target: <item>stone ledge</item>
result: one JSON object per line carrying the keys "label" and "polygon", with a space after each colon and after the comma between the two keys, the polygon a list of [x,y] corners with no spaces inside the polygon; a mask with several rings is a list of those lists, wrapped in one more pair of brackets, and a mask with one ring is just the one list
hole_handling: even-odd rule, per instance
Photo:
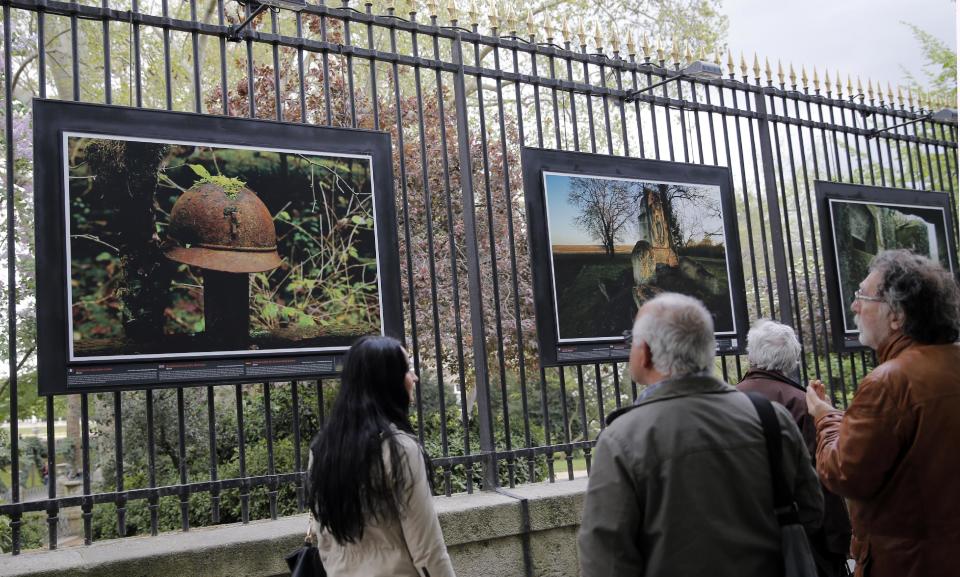
{"label": "stone ledge", "polygon": [[[69,576],[128,577],[157,577],[202,575],[206,577],[266,577],[288,574],[282,557],[302,542],[308,519],[306,514],[282,519],[194,529],[190,531],[99,542],[86,547],[0,556],[0,577],[65,577]],[[561,539],[567,552],[575,555],[575,541],[569,542],[579,522],[586,483],[585,479],[528,485],[507,491],[513,496],[485,492],[434,498],[448,548],[459,576],[496,574],[495,567],[522,565],[518,547],[523,527],[519,498],[528,499],[531,534],[552,535],[551,542]],[[577,574],[575,565],[567,568]]]}

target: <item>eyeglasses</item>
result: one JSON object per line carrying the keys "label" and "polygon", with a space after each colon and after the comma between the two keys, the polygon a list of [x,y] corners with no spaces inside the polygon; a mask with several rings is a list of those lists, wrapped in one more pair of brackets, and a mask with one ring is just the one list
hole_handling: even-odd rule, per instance
{"label": "eyeglasses", "polygon": [[623,331],[622,335],[624,339],[624,343],[628,345],[632,345],[633,339],[633,334],[632,330],[625,330],[627,331]]}
{"label": "eyeglasses", "polygon": [[861,290],[856,290],[854,293],[854,300],[857,300],[871,302],[885,302],[884,298],[877,296],[870,296],[862,294]]}

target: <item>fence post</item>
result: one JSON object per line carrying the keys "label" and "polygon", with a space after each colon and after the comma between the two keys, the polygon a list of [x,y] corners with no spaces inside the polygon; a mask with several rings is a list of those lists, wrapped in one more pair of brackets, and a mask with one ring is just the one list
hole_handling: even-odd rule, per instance
{"label": "fence post", "polygon": [[790,290],[788,266],[777,188],[768,114],[765,103],[765,92],[761,89],[754,93],[756,110],[758,117],[758,132],[761,155],[768,220],[773,248],[774,264],[779,311],[779,322],[794,328],[793,315],[790,299]]}
{"label": "fence post", "polygon": [[475,382],[477,397],[483,486],[483,490],[494,490],[498,484],[498,479],[490,395],[482,295],[473,185],[465,84],[465,73],[463,59],[461,35],[458,31],[452,45],[452,56],[457,69],[454,83],[458,146],[459,166],[467,260],[471,329],[473,344]]}

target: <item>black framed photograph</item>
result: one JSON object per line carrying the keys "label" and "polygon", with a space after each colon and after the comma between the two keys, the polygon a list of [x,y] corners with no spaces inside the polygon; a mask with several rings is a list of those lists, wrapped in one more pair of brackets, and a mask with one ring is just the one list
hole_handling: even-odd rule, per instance
{"label": "black framed photograph", "polygon": [[343,354],[358,337],[371,334],[403,335],[390,139],[386,133],[35,99],[34,103],[39,381],[41,393],[196,384],[317,378],[338,373]]}
{"label": "black framed photograph", "polygon": [[590,362],[627,360],[630,351],[623,338],[631,329],[639,306],[662,292],[677,292],[701,299],[713,316],[719,353],[739,352],[745,344],[747,317],[738,232],[730,172],[727,168],[530,148],[521,153],[535,295],[535,305],[541,360],[547,366]]}
{"label": "black framed photograph", "polygon": [[950,199],[946,193],[816,181],[815,186],[824,259],[825,276],[834,345],[839,352],[866,349],[859,340],[859,333],[852,308],[854,293],[868,273],[871,260],[883,250],[907,249],[932,259],[956,276],[956,250]]}

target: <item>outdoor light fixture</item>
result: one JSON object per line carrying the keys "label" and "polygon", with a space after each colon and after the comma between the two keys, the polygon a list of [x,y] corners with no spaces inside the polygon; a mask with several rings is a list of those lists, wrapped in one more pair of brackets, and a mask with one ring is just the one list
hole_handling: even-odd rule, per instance
{"label": "outdoor light fixture", "polygon": [[700,60],[693,62],[681,70],[677,74],[668,77],[661,81],[631,92],[626,95],[625,102],[629,102],[635,100],[638,95],[642,93],[663,85],[669,82],[686,78],[690,79],[709,80],[720,79],[722,76],[722,70],[720,66],[708,61]]}
{"label": "outdoor light fixture", "polygon": [[944,123],[957,125],[958,121],[958,111],[954,108],[945,108],[937,111],[929,113],[919,118],[897,124],[891,126],[870,131],[866,136],[867,140],[883,133],[888,132],[894,129],[924,121],[931,120]]}
{"label": "outdoor light fixture", "polygon": [[267,8],[282,9],[298,12],[306,8],[306,0],[250,0],[247,2],[241,2],[241,4],[249,4],[251,8],[250,14],[240,23],[231,27],[227,40],[234,42],[239,42],[240,38],[239,33],[257,16]]}

